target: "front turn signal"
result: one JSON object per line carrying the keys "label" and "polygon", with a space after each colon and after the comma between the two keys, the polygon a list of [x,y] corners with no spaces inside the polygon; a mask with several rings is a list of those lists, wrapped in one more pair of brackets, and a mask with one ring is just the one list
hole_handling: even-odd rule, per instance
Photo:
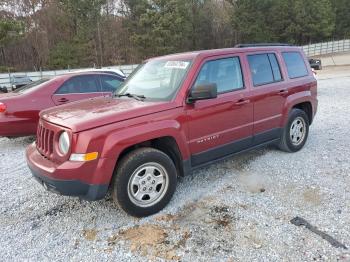
{"label": "front turn signal", "polygon": [[90,152],[92,153],[80,154],[71,154],[70,159],[70,161],[81,162],[85,162],[95,160],[98,158],[98,152]]}

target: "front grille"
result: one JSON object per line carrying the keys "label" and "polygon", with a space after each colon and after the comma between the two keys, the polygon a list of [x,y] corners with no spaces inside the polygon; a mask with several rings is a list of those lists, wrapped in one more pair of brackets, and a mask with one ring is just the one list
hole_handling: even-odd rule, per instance
{"label": "front grille", "polygon": [[45,127],[40,123],[39,123],[37,131],[37,136],[36,145],[39,152],[44,156],[49,159],[51,159],[53,152],[53,145],[54,135],[54,131],[49,129],[46,127]]}

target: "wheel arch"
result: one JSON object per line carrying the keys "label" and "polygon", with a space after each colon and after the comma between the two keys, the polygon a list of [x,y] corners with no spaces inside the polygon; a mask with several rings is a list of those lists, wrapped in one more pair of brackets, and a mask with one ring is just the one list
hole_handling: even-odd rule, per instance
{"label": "wheel arch", "polygon": [[305,112],[308,117],[309,123],[311,126],[313,119],[313,112],[312,105],[310,101],[306,101],[304,102],[303,102],[296,104],[292,107],[292,109],[295,108],[299,109]]}
{"label": "wheel arch", "polygon": [[164,137],[159,137],[144,141],[126,147],[121,151],[116,160],[116,168],[118,162],[130,152],[131,152],[136,149],[144,147],[148,147],[160,150],[161,151],[170,157],[174,164],[180,176],[184,176],[185,172],[182,155],[178,145],[174,137],[170,136],[162,136]]}
{"label": "wheel arch", "polygon": [[292,95],[287,98],[284,108],[283,113],[283,117],[282,126],[285,126],[288,120],[289,115],[290,111],[294,108],[297,108],[304,111],[307,114],[309,121],[310,126],[312,124],[314,114],[314,110],[312,102],[312,96],[310,91],[306,91],[304,92],[300,92]]}

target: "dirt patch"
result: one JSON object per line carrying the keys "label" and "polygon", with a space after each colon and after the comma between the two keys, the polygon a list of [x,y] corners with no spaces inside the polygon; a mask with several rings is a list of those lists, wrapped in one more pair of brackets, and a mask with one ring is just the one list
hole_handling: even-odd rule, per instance
{"label": "dirt patch", "polygon": [[210,214],[212,218],[212,220],[217,226],[222,227],[228,227],[231,223],[233,219],[231,215],[229,213],[229,208],[226,206],[215,206],[210,209]]}
{"label": "dirt patch", "polygon": [[[229,206],[213,203],[210,198],[191,203],[185,206],[177,215],[169,214],[160,215],[155,217],[156,224],[147,224],[139,225],[119,231],[108,239],[108,252],[116,245],[126,246],[132,252],[148,259],[153,260],[158,259],[173,260],[177,261],[182,259],[182,256],[191,250],[196,249],[205,245],[211,246],[209,252],[215,252],[219,257],[222,252],[228,253],[233,246],[234,238],[233,230],[235,226],[235,219],[232,211]],[[203,232],[203,228],[209,228],[209,231]],[[188,229],[193,227],[193,231]]]}
{"label": "dirt patch", "polygon": [[170,214],[164,214],[166,215],[161,215],[156,217],[155,220],[158,221],[162,221],[167,222],[174,221],[177,217],[176,215]]}
{"label": "dirt patch", "polygon": [[311,204],[316,205],[320,205],[322,201],[322,196],[319,189],[317,188],[309,188],[303,191],[303,200],[308,203]]}
{"label": "dirt patch", "polygon": [[153,247],[164,242],[167,236],[166,230],[163,228],[159,226],[155,225],[141,225],[143,226],[135,227],[131,228],[124,231],[121,231],[120,234],[124,239],[131,241],[131,251],[134,251],[144,249],[148,249],[149,247]]}
{"label": "dirt patch", "polygon": [[231,226],[235,219],[234,218],[232,212],[228,206],[224,205],[219,205],[213,202],[212,198],[205,198],[198,202],[194,202],[187,205],[181,210],[177,216],[173,216],[171,221],[181,226],[194,225],[199,225],[212,224],[214,229],[218,229],[220,227],[226,227]]}
{"label": "dirt patch", "polygon": [[96,239],[96,238],[98,231],[94,229],[87,229],[83,230],[83,236],[86,240],[91,241],[95,241]]}
{"label": "dirt patch", "polygon": [[[159,258],[169,260],[173,260],[177,261],[182,259],[177,253],[180,247],[186,246],[187,239],[192,235],[188,231],[180,232],[179,228],[175,226],[168,227],[164,227],[159,225],[149,224],[144,224],[146,225],[137,226],[123,230],[108,239],[108,245],[112,246],[121,241],[127,241],[129,244],[129,248],[131,252],[140,254],[142,256],[152,260]],[[178,240],[174,240],[174,236],[178,236],[178,235],[182,236]]]}
{"label": "dirt patch", "polygon": [[248,191],[252,193],[261,193],[266,191],[266,182],[262,176],[252,173],[245,172],[241,172],[241,173],[238,178],[239,183]]}
{"label": "dirt patch", "polygon": [[259,249],[263,247],[264,243],[264,239],[263,237],[264,233],[257,229],[252,226],[250,226],[242,232],[243,234],[244,240],[243,238],[242,244],[245,245],[250,246],[255,249]]}

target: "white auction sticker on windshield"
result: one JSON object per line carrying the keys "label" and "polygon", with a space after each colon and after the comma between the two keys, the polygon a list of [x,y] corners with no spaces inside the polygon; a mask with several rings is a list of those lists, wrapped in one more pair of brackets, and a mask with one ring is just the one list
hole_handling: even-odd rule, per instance
{"label": "white auction sticker on windshield", "polygon": [[167,68],[184,69],[186,69],[189,64],[189,62],[181,61],[168,61],[165,65],[164,67]]}

